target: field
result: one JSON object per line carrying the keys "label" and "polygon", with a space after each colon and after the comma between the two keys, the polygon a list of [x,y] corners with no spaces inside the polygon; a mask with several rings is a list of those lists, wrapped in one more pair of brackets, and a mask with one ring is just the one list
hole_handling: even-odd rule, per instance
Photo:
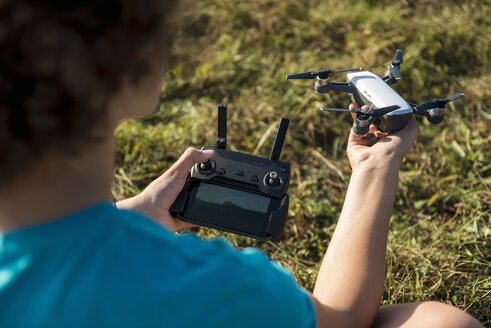
{"label": "field", "polygon": [[[403,163],[391,224],[387,255],[387,275],[383,304],[435,300],[452,304],[472,314],[486,325],[491,325],[491,211],[491,138],[489,133],[491,118],[491,77],[489,63],[491,56],[491,3],[487,0],[452,1],[424,0],[379,1],[263,0],[244,1],[205,0],[196,2],[184,13],[182,30],[173,49],[174,58],[164,80],[159,108],[151,117],[123,122],[116,132],[116,162],[113,192],[115,200],[136,194],[171,165],[188,146],[214,145],[216,135],[216,108],[218,103],[227,103],[229,110],[228,148],[268,157],[278,123],[282,115],[292,120],[281,158],[292,166],[289,216],[282,239],[274,242],[262,242],[205,229],[196,232],[206,239],[222,234],[238,247],[256,246],[291,271],[299,283],[309,290],[313,288],[319,265],[335,227],[350,176],[350,168],[344,151],[352,119],[348,114],[319,112],[321,106],[346,108],[351,99],[345,94],[331,92],[325,95],[314,94],[312,81],[285,81],[285,74],[327,68],[362,67],[382,76],[397,49],[404,50],[403,79],[393,88],[411,102],[418,103],[463,92],[467,95],[447,107],[445,121],[439,125],[432,125],[420,118],[421,133],[416,144]],[[345,81],[345,74],[332,75],[333,81]]]}

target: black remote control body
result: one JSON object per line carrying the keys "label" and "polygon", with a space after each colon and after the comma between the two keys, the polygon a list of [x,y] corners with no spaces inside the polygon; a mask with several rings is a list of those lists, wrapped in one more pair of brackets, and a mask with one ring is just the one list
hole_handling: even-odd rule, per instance
{"label": "black remote control body", "polygon": [[272,154],[270,159],[225,149],[225,133],[219,127],[218,147],[204,146],[203,150],[210,149],[214,151],[213,157],[205,163],[194,164],[185,186],[171,207],[170,211],[171,215],[187,222],[262,240],[267,240],[281,235],[288,214],[289,198],[287,191],[290,180],[290,165],[278,160],[286,133],[289,121],[283,118],[278,132]]}

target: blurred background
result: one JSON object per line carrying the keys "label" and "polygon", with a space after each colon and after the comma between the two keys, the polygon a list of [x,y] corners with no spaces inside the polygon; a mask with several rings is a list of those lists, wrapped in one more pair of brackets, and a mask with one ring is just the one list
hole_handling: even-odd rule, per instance
{"label": "blurred background", "polygon": [[[341,209],[351,171],[344,151],[352,120],[349,114],[320,112],[320,106],[347,108],[351,99],[344,93],[316,94],[313,89],[314,80],[285,81],[285,74],[328,68],[335,69],[360,67],[382,76],[398,48],[404,52],[404,62],[401,66],[402,80],[392,87],[406,100],[416,103],[464,92],[466,96],[448,105],[444,122],[438,126],[420,117],[421,135],[402,165],[399,188],[393,212],[387,255],[387,275],[383,304],[435,300],[452,304],[472,314],[487,326],[491,323],[491,211],[491,162],[490,158],[491,80],[489,61],[491,54],[491,2],[487,0],[320,1],[272,0],[201,0],[189,5],[181,17],[182,29],[172,50],[174,58],[164,80],[159,107],[155,114],[145,119],[125,121],[118,127],[115,140],[117,145],[113,196],[117,200],[136,194],[168,168],[188,146],[215,145],[217,107],[219,103],[228,103],[228,148],[265,157],[269,156],[280,117],[288,117],[291,122],[281,159],[292,166],[289,215],[282,238],[273,242],[261,242],[208,229],[199,229],[195,232],[204,238],[224,236],[237,247],[257,247],[292,272],[298,282],[308,290],[312,290],[322,257],[328,245]],[[345,73],[331,74],[331,80],[345,82]]]}

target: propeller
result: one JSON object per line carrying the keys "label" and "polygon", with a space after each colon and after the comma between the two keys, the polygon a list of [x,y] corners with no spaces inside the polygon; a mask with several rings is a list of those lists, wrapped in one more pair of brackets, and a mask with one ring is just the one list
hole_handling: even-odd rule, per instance
{"label": "propeller", "polygon": [[396,52],[395,58],[392,62],[388,69],[390,74],[395,80],[399,80],[401,79],[400,70],[400,64],[404,63],[403,62],[403,55],[402,51],[398,49]]}
{"label": "propeller", "polygon": [[355,113],[362,112],[366,113],[368,112],[360,109],[360,108],[349,110],[349,109],[331,108],[325,108],[323,107],[319,109],[322,111],[327,111],[340,112],[344,112]]}
{"label": "propeller", "polygon": [[396,49],[396,53],[394,61],[391,63],[394,65],[399,65],[403,63],[403,53],[402,51],[398,49],[397,51]]}
{"label": "propeller", "polygon": [[391,106],[383,107],[374,109],[372,108],[367,111],[364,110],[360,108],[353,109],[349,110],[350,109],[328,108],[320,108],[320,110],[325,111],[343,112],[358,113],[368,116],[370,116],[374,120],[382,116],[400,108],[401,107],[397,105],[393,105]]}
{"label": "propeller", "polygon": [[417,111],[416,113],[420,114],[422,112],[437,108],[442,109],[443,109],[448,102],[451,102],[456,100],[464,96],[466,94],[462,93],[459,93],[454,95],[447,98],[441,99],[439,98],[427,101],[415,107]]}
{"label": "propeller", "polygon": [[447,98],[442,99],[438,98],[423,103],[417,106],[413,106],[413,112],[419,115],[426,116],[429,122],[434,123],[432,124],[437,124],[442,122],[444,117],[444,110],[446,103],[454,101],[464,96],[464,93],[459,93],[454,95]]}
{"label": "propeller", "polygon": [[435,101],[443,106],[444,106],[449,102],[455,101],[456,100],[466,95],[463,93],[459,93],[457,94],[456,94],[447,98],[441,99],[435,99]]}
{"label": "propeller", "polygon": [[333,73],[345,72],[352,71],[361,71],[362,69],[360,66],[359,68],[341,69],[338,70],[324,69],[316,71],[307,72],[301,73],[296,74],[286,75],[286,79],[313,79],[317,77],[321,78],[322,79],[328,79],[330,74]]}
{"label": "propeller", "polygon": [[400,49],[396,50],[396,54],[394,59],[388,67],[388,68],[383,78],[381,78],[389,84],[393,84],[397,82],[397,81],[401,79],[400,68],[400,64],[404,63],[403,62],[403,53]]}

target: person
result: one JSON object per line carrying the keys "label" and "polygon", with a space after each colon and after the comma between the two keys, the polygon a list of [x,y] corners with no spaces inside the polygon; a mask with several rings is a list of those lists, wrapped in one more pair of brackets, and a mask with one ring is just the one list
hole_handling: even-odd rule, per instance
{"label": "person", "polygon": [[0,4],[0,122],[1,126],[0,165],[0,327],[7,327],[256,327],[271,326],[294,327],[480,327],[479,322],[461,310],[436,302],[380,306],[384,277],[384,261],[390,215],[398,180],[398,170],[404,156],[416,139],[419,130],[414,118],[404,129],[388,135],[372,132],[367,139],[350,134],[347,152],[353,172],[336,229],[323,261],[313,293],[309,293],[296,284],[290,274],[255,249],[235,250],[222,240],[205,241],[190,235],[178,236],[172,233],[190,226],[169,215],[169,207],[182,187],[191,167],[210,158],[213,152],[189,148],[172,167],[135,197],[113,204],[111,198],[114,149],[112,131],[122,118],[149,115],[156,105],[171,38],[174,33],[175,1],[85,0],[63,1],[4,0]]}

